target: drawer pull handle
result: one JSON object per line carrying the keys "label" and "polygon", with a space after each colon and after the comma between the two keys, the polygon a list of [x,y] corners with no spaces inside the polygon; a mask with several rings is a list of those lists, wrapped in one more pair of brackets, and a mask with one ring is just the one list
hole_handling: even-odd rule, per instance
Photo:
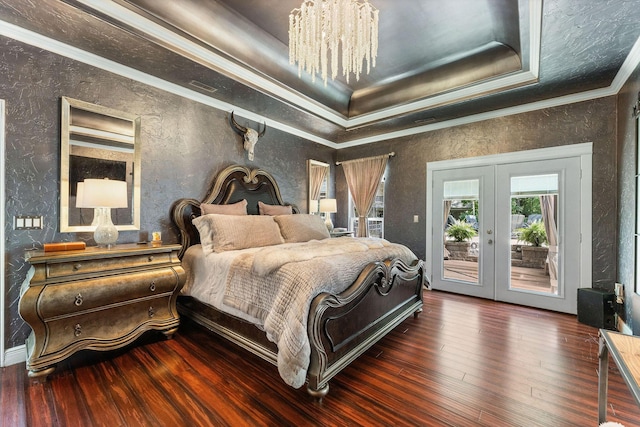
{"label": "drawer pull handle", "polygon": [[80,306],[81,306],[83,302],[83,298],[81,294],[79,293],[75,298],[75,305],[79,307]]}
{"label": "drawer pull handle", "polygon": [[154,309],[151,305],[148,310],[148,315],[150,318],[154,317],[155,313]]}
{"label": "drawer pull handle", "polygon": [[152,281],[149,287],[150,291],[153,292],[156,290],[156,286],[155,281]]}
{"label": "drawer pull handle", "polygon": [[151,262],[154,260],[154,255],[153,257],[152,255],[148,257],[148,261]]}
{"label": "drawer pull handle", "polygon": [[73,269],[74,271],[78,271],[82,268],[82,264],[78,263],[76,263],[75,265],[74,263]]}
{"label": "drawer pull handle", "polygon": [[82,333],[81,326],[80,324],[76,324],[74,328],[74,335],[75,337],[79,337],[81,334]]}

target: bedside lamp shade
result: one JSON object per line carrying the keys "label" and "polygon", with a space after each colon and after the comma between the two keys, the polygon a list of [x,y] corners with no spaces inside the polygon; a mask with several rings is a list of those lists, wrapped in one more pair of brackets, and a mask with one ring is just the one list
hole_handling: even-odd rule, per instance
{"label": "bedside lamp shade", "polygon": [[333,231],[334,226],[331,220],[330,213],[334,213],[337,212],[337,203],[336,199],[325,199],[319,199],[319,211],[325,215],[325,223],[329,232]]}
{"label": "bedside lamp shade", "polygon": [[319,210],[319,205],[318,200],[311,200],[310,203],[310,213],[314,214],[318,212]]}
{"label": "bedside lamp shade", "polygon": [[94,223],[97,218],[97,226],[94,232],[94,239],[99,246],[105,246],[109,247],[117,241],[118,235],[118,231],[112,221],[111,216],[111,208],[123,208],[128,206],[127,199],[127,183],[123,181],[104,179],[85,179],[84,183],[78,183],[76,207],[94,208]]}
{"label": "bedside lamp shade", "polygon": [[85,208],[84,203],[84,182],[78,182],[77,184],[76,199],[76,208]]}
{"label": "bedside lamp shade", "polygon": [[328,199],[324,198],[326,199],[320,199],[319,202],[319,211],[322,213],[333,213],[337,212],[337,203],[336,199]]}
{"label": "bedside lamp shade", "polygon": [[123,181],[104,179],[85,179],[82,191],[82,207],[95,208],[124,208],[128,206],[127,199],[127,183]]}

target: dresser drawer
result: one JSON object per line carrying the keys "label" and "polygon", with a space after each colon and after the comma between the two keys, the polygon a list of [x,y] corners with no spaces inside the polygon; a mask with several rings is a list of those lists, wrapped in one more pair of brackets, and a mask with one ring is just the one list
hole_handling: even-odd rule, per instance
{"label": "dresser drawer", "polygon": [[109,344],[114,349],[114,340],[120,339],[123,343],[129,338],[128,336],[146,323],[158,324],[165,322],[169,326],[171,320],[175,319],[176,326],[178,321],[177,314],[171,311],[171,295],[152,299],[134,302],[129,304],[63,318],[45,322],[48,333],[48,339],[40,356],[44,356],[64,349],[75,344],[81,345],[84,349],[92,346],[96,349],[103,347],[101,343]]}
{"label": "dresser drawer", "polygon": [[155,253],[151,254],[135,255],[121,257],[80,260],[56,263],[53,262],[47,263],[46,279],[58,278],[96,273],[103,273],[106,271],[116,271],[120,269],[125,269],[157,265],[172,262],[171,253]]}
{"label": "dresser drawer", "polygon": [[173,292],[178,284],[180,279],[177,273],[170,267],[166,267],[153,270],[109,276],[87,280],[47,285],[39,296],[37,306],[40,318],[47,319],[58,316],[76,313],[97,308],[103,306],[130,301],[138,298],[163,294]]}

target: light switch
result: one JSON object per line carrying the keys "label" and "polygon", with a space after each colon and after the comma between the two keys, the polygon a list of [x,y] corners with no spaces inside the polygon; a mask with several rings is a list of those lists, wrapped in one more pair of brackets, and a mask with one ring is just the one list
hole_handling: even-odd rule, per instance
{"label": "light switch", "polygon": [[14,230],[24,230],[43,229],[43,216],[27,215],[21,215],[19,216],[14,216]]}
{"label": "light switch", "polygon": [[419,217],[418,215],[414,215],[413,220],[414,223],[418,223],[419,221]]}

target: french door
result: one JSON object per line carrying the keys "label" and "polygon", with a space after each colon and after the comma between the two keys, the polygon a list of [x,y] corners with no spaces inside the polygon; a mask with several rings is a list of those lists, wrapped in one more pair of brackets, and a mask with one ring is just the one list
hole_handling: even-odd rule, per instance
{"label": "french door", "polygon": [[[553,160],[517,162],[493,165],[456,168],[433,171],[431,205],[432,226],[431,279],[433,288],[480,297],[576,314],[577,290],[580,284],[581,188],[580,156]],[[472,227],[474,236],[462,243],[453,242],[454,231],[460,224]]]}
{"label": "french door", "polygon": [[[493,299],[495,295],[495,258],[493,229],[494,225],[494,166],[461,168],[434,172],[433,179],[433,239],[432,288],[474,296]],[[446,232],[452,227],[456,227],[455,220],[470,224],[477,236],[468,241],[456,242],[448,238]],[[476,223],[472,222],[471,216],[475,219]],[[435,223],[441,218],[441,223]]]}

